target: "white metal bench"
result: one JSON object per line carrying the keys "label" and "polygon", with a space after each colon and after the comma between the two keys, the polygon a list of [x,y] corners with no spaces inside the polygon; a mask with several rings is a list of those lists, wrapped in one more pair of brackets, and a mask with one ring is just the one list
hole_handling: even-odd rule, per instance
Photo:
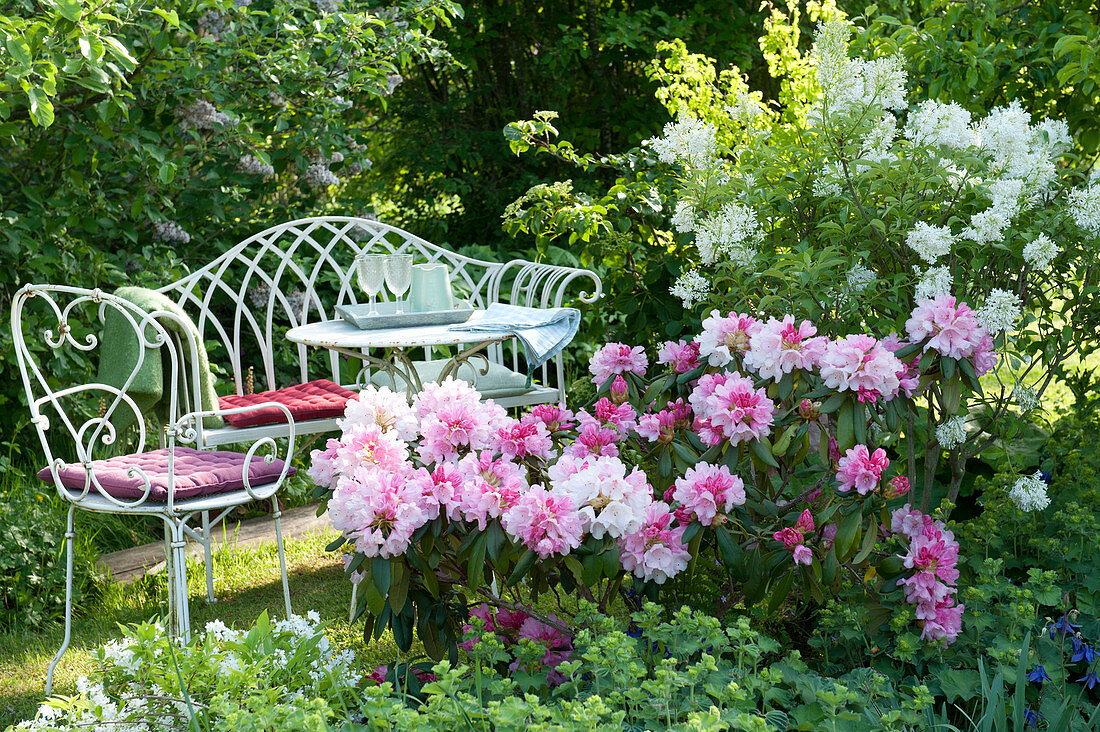
{"label": "white metal bench", "polygon": [[[593,303],[602,295],[602,280],[590,270],[515,260],[499,264],[457,254],[395,227],[368,219],[332,216],[303,219],[273,226],[248,238],[192,274],[159,289],[193,316],[202,339],[212,348],[211,362],[227,363],[237,394],[269,390],[322,377],[354,389],[341,368],[341,357],[335,352],[322,353],[286,341],[285,332],[292,327],[336,318],[335,307],[360,302],[354,271],[354,259],[360,252],[413,253],[418,260],[447,263],[458,294],[480,308],[496,302],[539,307],[561,307],[572,288],[577,288],[575,301]],[[494,400],[506,407],[565,401],[564,369],[560,355],[540,368],[532,391]],[[285,423],[262,426],[203,428],[198,439],[203,448],[285,434]],[[490,362],[520,371],[520,354],[496,345],[486,354]],[[297,434],[314,434],[336,429],[335,418],[295,422]]]}

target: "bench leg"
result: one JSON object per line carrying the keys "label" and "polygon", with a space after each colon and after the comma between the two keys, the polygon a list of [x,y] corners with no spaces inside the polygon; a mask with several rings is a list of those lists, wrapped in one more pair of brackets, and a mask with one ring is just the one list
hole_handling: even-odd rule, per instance
{"label": "bench leg", "polygon": [[186,535],[183,527],[185,519],[165,518],[166,526],[166,540],[168,552],[166,554],[166,566],[169,600],[169,617],[168,632],[170,637],[182,639],[186,644],[190,639],[189,598],[188,594],[186,566]]}
{"label": "bench leg", "polygon": [[50,664],[48,668],[46,688],[46,696],[50,696],[55,668],[70,644],[71,636],[72,606],[73,560],[75,531],[74,530],[74,518],[75,506],[70,505],[68,512],[65,537],[66,547],[65,631],[62,645]]}
{"label": "bench leg", "polygon": [[202,521],[203,527],[202,534],[204,547],[207,596],[207,604],[218,602],[214,595],[213,576],[212,547],[212,529],[210,521],[210,515],[208,511],[202,512]]}

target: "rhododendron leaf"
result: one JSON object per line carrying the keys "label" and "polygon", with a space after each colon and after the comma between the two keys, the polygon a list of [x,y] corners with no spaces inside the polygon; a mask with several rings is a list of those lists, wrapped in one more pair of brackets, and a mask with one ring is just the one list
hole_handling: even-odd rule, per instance
{"label": "rhododendron leaf", "polygon": [[838,448],[842,454],[852,448],[857,442],[855,434],[855,421],[854,406],[851,401],[846,399],[843,405],[837,413],[837,432],[836,437]]}
{"label": "rhododendron leaf", "polygon": [[948,357],[942,357],[940,360],[941,371],[945,379],[950,380],[954,378],[956,372],[957,362],[955,359]]}
{"label": "rhododendron leaf", "polygon": [[857,509],[840,521],[835,539],[835,546],[837,558],[842,561],[846,559],[851,554],[850,550],[854,547],[858,533],[862,525],[862,515]]}
{"label": "rhododendron leaf", "polygon": [[537,557],[534,551],[527,549],[516,564],[512,572],[505,582],[505,588],[514,586],[522,580],[534,564]]}
{"label": "rhododendron leaf", "polygon": [[867,529],[863,535],[863,541],[859,552],[853,560],[853,563],[859,564],[867,559],[874,547],[877,537],[877,524],[873,516],[868,521]]}
{"label": "rhododendron leaf", "polygon": [[[711,464],[718,457],[724,445],[719,444],[708,448],[703,452],[698,461],[700,462]],[[698,437],[695,433],[688,433],[689,439],[694,437],[693,443],[699,440],[699,444],[695,447],[704,447]]]}
{"label": "rhododendron leaf", "polygon": [[[384,621],[388,622],[388,614],[382,615],[386,607],[385,598],[377,589],[373,583],[367,584],[365,582],[360,584],[360,588],[364,595],[366,604],[372,615],[378,616],[378,624]],[[375,632],[379,633],[376,626]]]}
{"label": "rhododendron leaf", "polygon": [[718,549],[721,559],[727,570],[737,576],[741,576],[740,571],[743,561],[743,553],[740,546],[733,538],[729,531],[723,527],[718,527],[715,531]]}
{"label": "rhododendron leaf", "polygon": [[371,566],[372,584],[377,590],[380,596],[384,597],[389,593],[391,578],[391,560],[380,556],[372,558]]}
{"label": "rhododendron leaf", "polygon": [[794,372],[792,371],[784,374],[778,385],[778,394],[781,400],[786,400],[793,390],[794,384]]}
{"label": "rhododendron leaf", "polygon": [[614,577],[621,567],[621,561],[619,548],[617,543],[613,543],[600,555],[603,560],[602,568],[603,576],[609,578]]}
{"label": "rhododendron leaf", "polygon": [[772,453],[772,447],[767,437],[763,436],[749,443],[750,450],[755,458],[767,465],[776,468],[780,467]]}
{"label": "rhododendron leaf", "polygon": [[885,404],[884,413],[887,427],[890,432],[897,432],[900,426],[899,404],[899,400],[895,399]]}
{"label": "rhododendron leaf", "polygon": [[487,554],[490,559],[495,562],[499,557],[502,549],[507,541],[507,537],[503,529],[500,524],[496,522],[491,522],[485,532],[487,539]]}
{"label": "rhododendron leaf", "polygon": [[775,612],[782,604],[789,594],[793,583],[794,576],[794,572],[787,572],[778,582],[771,591],[767,606],[769,614]]}
{"label": "rhododendron leaf", "polygon": [[677,376],[676,381],[677,384],[682,385],[698,378],[704,372],[706,365],[704,364]]}
{"label": "rhododendron leaf", "polygon": [[332,552],[338,549],[342,546],[347,542],[347,536],[342,535],[326,546],[326,552]]}
{"label": "rhododendron leaf", "polygon": [[[421,613],[418,618],[417,627],[417,634],[423,645],[426,653],[432,659],[437,661],[443,658],[445,650],[439,639],[437,627],[431,622],[426,614]],[[422,687],[422,691],[427,691],[432,684]]]}
{"label": "rhododendron leaf", "polygon": [[862,403],[853,402],[851,405],[853,436],[857,444],[867,444],[867,424],[866,411]]}
{"label": "rhododendron leaf", "polygon": [[661,476],[666,477],[671,476],[672,469],[671,450],[667,448],[661,450],[658,465],[658,471]]}
{"label": "rhododendron leaf", "polygon": [[847,395],[843,393],[836,393],[824,401],[818,411],[823,414],[828,414],[834,412],[842,406],[847,399]]}
{"label": "rhododendron leaf", "polygon": [[898,575],[903,571],[903,562],[901,558],[896,555],[892,554],[885,557],[877,563],[878,574],[885,579],[889,579]]}
{"label": "rhododendron leaf", "polygon": [[391,570],[392,576],[390,589],[387,598],[391,607],[395,613],[400,613],[404,607],[408,594],[411,578],[411,574],[404,562],[394,559],[391,563]]}
{"label": "rhododendron leaf", "polygon": [[479,533],[471,548],[467,565],[467,585],[475,589],[480,587],[483,583],[486,560],[485,560],[487,545],[487,535],[483,533]]}
{"label": "rhododendron leaf", "polygon": [[936,351],[930,349],[923,354],[919,362],[918,367],[919,371],[923,373],[929,369],[938,355]]}
{"label": "rhododendron leaf", "polygon": [[911,343],[897,350],[894,355],[901,360],[905,360],[920,351],[922,347],[922,343]]}
{"label": "rhododendron leaf", "polygon": [[791,440],[798,426],[797,424],[791,424],[782,432],[779,438],[772,447],[771,451],[774,456],[781,456],[785,454],[790,446]]}
{"label": "rhododendron leaf", "polygon": [[671,442],[671,444],[677,455],[685,461],[688,465],[688,467],[694,467],[699,460],[698,454],[687,446],[677,441]]}
{"label": "rhododendron leaf", "polygon": [[582,568],[581,583],[586,586],[591,587],[598,583],[601,576],[601,572],[603,567],[603,561],[601,555],[590,555],[581,561]]}
{"label": "rhododendron leaf", "polygon": [[[810,590],[812,596],[817,603],[824,604],[825,599],[823,592],[818,581],[810,567],[804,567],[803,569],[806,582]],[[820,566],[815,558],[812,565],[820,574]]]}
{"label": "rhododendron leaf", "polygon": [[392,621],[392,630],[395,643],[402,652],[407,652],[411,649],[413,638],[413,615],[395,614]]}
{"label": "rhododendron leaf", "polygon": [[682,536],[682,541],[686,543],[690,542],[699,534],[703,527],[698,520],[693,521],[686,527]]}
{"label": "rhododendron leaf", "polygon": [[365,555],[357,553],[353,557],[346,570],[346,574],[351,574],[357,572],[363,564],[367,558]]}

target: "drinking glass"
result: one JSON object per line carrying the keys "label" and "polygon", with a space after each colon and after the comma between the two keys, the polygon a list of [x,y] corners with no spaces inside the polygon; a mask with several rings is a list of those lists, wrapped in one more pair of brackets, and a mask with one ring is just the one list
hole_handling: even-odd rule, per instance
{"label": "drinking glass", "polygon": [[361,254],[355,258],[360,287],[369,297],[369,315],[378,315],[376,307],[376,296],[382,291],[388,255],[368,254]]}
{"label": "drinking glass", "polygon": [[401,298],[409,289],[411,281],[413,257],[411,254],[394,254],[387,257],[385,263],[385,283],[390,292],[394,294],[396,298],[395,313],[401,313]]}

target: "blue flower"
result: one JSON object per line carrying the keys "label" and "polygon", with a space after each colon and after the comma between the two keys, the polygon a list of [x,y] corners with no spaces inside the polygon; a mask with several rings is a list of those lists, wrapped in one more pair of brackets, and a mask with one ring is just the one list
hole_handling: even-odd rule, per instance
{"label": "blue flower", "polygon": [[1036,711],[1029,708],[1025,708],[1024,715],[1024,720],[1029,727],[1037,727],[1039,721],[1044,718]]}
{"label": "blue flower", "polygon": [[1062,616],[1061,618],[1050,626],[1050,635],[1051,639],[1056,639],[1056,633],[1068,634],[1075,633],[1081,627],[1070,622],[1066,616]]}
{"label": "blue flower", "polygon": [[1087,675],[1077,680],[1077,681],[1085,684],[1086,689],[1091,690],[1100,684],[1100,679],[1095,670],[1091,670]]}
{"label": "blue flower", "polygon": [[1085,661],[1090,664],[1092,664],[1096,656],[1095,648],[1088,644],[1084,643],[1078,639],[1074,640],[1074,652],[1071,658],[1071,662]]}
{"label": "blue flower", "polygon": [[1040,685],[1045,681],[1051,680],[1044,667],[1042,664],[1036,664],[1033,670],[1028,673],[1027,676],[1028,680],[1032,682]]}

